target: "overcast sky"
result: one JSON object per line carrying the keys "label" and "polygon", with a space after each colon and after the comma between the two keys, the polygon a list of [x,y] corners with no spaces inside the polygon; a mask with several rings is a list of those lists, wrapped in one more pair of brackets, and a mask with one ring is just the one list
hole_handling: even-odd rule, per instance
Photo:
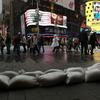
{"label": "overcast sky", "polygon": [[0,15],[2,11],[2,0],[0,0]]}

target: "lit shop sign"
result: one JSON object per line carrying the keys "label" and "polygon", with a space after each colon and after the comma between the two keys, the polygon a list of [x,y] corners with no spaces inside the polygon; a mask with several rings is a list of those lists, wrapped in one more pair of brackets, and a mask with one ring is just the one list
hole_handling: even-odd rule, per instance
{"label": "lit shop sign", "polygon": [[27,26],[32,25],[36,25],[35,19],[36,13],[34,9],[30,9],[32,10],[27,10],[25,13],[25,21]]}
{"label": "lit shop sign", "polygon": [[[42,26],[55,26],[67,28],[66,24],[67,18],[66,16],[58,15],[54,13],[49,12],[39,11],[39,25]],[[37,23],[36,18],[36,13],[35,9],[29,9],[31,10],[27,10],[25,13],[25,21],[27,26],[34,25],[38,24]]]}

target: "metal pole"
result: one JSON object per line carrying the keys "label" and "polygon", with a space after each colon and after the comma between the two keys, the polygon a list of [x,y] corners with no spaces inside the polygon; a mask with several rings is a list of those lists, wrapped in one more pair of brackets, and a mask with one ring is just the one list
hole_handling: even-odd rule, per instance
{"label": "metal pole", "polygon": [[36,1],[37,7],[37,18],[38,16],[37,23],[37,35],[39,35],[39,0]]}

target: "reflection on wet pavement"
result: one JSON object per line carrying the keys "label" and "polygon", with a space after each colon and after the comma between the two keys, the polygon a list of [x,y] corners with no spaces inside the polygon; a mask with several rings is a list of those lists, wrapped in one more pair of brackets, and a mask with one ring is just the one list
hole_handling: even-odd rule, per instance
{"label": "reflection on wet pavement", "polygon": [[55,68],[62,69],[73,66],[73,67],[76,66],[74,67],[80,66],[85,67],[93,64],[97,62],[100,62],[100,52],[97,53],[96,51],[93,56],[91,55],[85,55],[81,56],[79,52],[63,52],[61,51],[57,53],[53,53],[51,48],[50,47],[46,47],[45,50],[45,52],[40,54],[41,55],[33,55],[28,53],[24,54],[22,52],[20,56],[19,56],[12,53],[11,55],[6,55],[8,54],[2,55],[0,55],[0,66],[3,66],[1,67],[0,67],[0,71],[3,70],[9,69],[11,70],[15,70],[24,69],[28,71],[33,70],[45,70],[49,68]]}

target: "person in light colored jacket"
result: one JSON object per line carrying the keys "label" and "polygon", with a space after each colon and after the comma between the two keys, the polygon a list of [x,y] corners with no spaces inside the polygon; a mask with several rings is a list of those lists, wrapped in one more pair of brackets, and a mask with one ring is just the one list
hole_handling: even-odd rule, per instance
{"label": "person in light colored jacket", "polygon": [[53,39],[52,42],[51,47],[53,47],[53,52],[58,52],[59,50],[59,39],[57,35],[55,34]]}

